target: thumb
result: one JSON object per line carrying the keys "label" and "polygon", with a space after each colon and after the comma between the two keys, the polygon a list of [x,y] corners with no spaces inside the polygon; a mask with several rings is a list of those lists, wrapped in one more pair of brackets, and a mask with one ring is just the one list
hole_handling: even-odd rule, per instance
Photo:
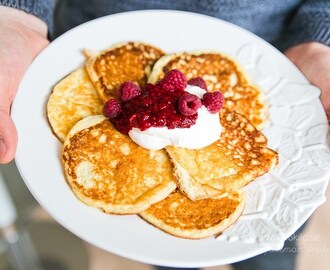
{"label": "thumb", "polygon": [[16,128],[9,114],[9,111],[3,110],[0,109],[0,163],[7,163],[11,161],[14,157],[16,151],[17,139],[17,133]]}
{"label": "thumb", "polygon": [[0,163],[8,163],[14,158],[17,142],[17,131],[13,122],[10,116],[10,108],[20,82],[26,70],[34,58],[48,43],[46,36],[47,32],[47,25],[35,16],[16,9],[0,6],[0,35],[1,39],[0,46],[0,130]]}

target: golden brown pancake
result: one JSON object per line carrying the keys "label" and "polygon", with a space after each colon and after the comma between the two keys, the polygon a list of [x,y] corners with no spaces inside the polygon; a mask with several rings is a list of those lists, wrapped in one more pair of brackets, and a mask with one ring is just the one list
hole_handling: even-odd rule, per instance
{"label": "golden brown pancake", "polygon": [[177,147],[168,146],[166,149],[174,165],[175,174],[178,181],[178,187],[192,200],[221,196],[226,192],[237,191],[258,177],[266,173],[278,164],[278,157],[277,153],[267,147],[267,138],[259,131],[245,118],[237,113],[228,110],[223,108],[220,113],[220,121],[223,129],[219,140],[212,144],[202,149],[193,150]]}
{"label": "golden brown pancake", "polygon": [[185,238],[196,239],[203,238],[214,235],[218,235],[236,221],[241,214],[244,208],[246,199],[243,191],[236,192],[226,195],[219,199],[202,199],[197,201],[193,201],[189,199],[178,190],[176,190],[165,199],[153,205],[145,211],[140,213],[141,217],[158,228],[172,235]]}
{"label": "golden brown pancake", "polygon": [[66,178],[71,188],[75,194],[80,200],[89,205],[102,208],[106,213],[125,214],[138,213],[145,210],[151,205],[167,197],[176,187],[172,166],[164,150],[154,151],[150,151],[143,148],[134,143],[129,137],[118,132],[106,118],[102,116],[90,116],[78,122],[69,133],[64,143],[62,158]]}
{"label": "golden brown pancake", "polygon": [[106,50],[98,52],[86,51],[86,66],[91,79],[99,94],[101,100],[105,103],[110,98],[116,97],[117,91],[121,84],[126,81],[135,81],[139,86],[144,86],[155,62],[162,56],[164,55],[164,52],[153,46],[137,42],[128,42],[128,43],[117,45]]}
{"label": "golden brown pancake", "polygon": [[155,65],[148,81],[153,84],[160,79],[169,71],[173,69],[177,69],[184,73],[188,80],[195,77],[202,77],[206,82],[209,91],[220,91],[224,94],[225,100],[225,107],[230,110],[238,112],[247,118],[255,126],[259,129],[263,127],[268,117],[268,111],[264,99],[262,91],[253,84],[244,73],[239,65],[231,58],[221,53],[213,52],[194,52],[178,54],[167,55],[159,59]]}
{"label": "golden brown pancake", "polygon": [[47,106],[47,115],[54,133],[58,139],[62,142],[64,141],[66,136],[72,127],[80,120],[88,116],[101,114],[103,106],[93,85],[90,80],[88,75],[84,68],[79,68],[60,81],[54,88],[52,93],[49,98]]}

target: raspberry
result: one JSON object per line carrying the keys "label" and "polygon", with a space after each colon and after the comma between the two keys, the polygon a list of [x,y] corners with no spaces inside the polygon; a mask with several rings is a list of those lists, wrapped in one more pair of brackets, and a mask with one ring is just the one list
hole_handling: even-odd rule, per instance
{"label": "raspberry", "polygon": [[151,91],[155,89],[156,87],[154,84],[148,83],[144,86],[144,90],[147,91]]}
{"label": "raspberry", "polygon": [[214,114],[215,113],[219,112],[222,107],[223,107],[224,101],[224,97],[222,93],[218,91],[210,93],[205,93],[203,96],[202,103],[208,110],[209,111]]}
{"label": "raspberry", "polygon": [[200,99],[195,95],[188,93],[186,93],[180,97],[178,105],[179,105],[179,109],[182,114],[187,116],[190,115],[197,113],[197,110],[201,107],[202,103]]}
{"label": "raspberry", "polygon": [[115,99],[109,99],[105,104],[103,108],[103,113],[105,117],[110,118],[114,118],[118,116],[122,111],[122,109],[120,103]]}
{"label": "raspberry", "polygon": [[139,86],[135,83],[131,81],[127,81],[123,83],[120,85],[118,92],[119,97],[122,101],[126,101],[135,97],[141,94],[141,90]]}
{"label": "raspberry", "polygon": [[188,85],[198,86],[199,87],[207,91],[208,91],[207,88],[207,86],[204,80],[200,77],[195,77],[197,78],[193,78],[188,81]]}
{"label": "raspberry", "polygon": [[186,87],[187,85],[187,81],[185,76],[183,73],[176,69],[172,69],[174,70],[169,71],[159,83],[160,87],[168,91],[174,91],[179,90],[183,91]]}

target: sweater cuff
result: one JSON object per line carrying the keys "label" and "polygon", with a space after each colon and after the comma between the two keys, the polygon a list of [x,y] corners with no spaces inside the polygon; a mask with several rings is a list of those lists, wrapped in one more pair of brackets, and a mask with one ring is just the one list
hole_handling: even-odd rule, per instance
{"label": "sweater cuff", "polygon": [[330,44],[330,13],[320,11],[315,13],[305,14],[302,16],[296,16],[285,33],[284,37],[281,50],[285,50],[292,46],[307,42],[311,42],[313,41],[322,43],[329,46]]}
{"label": "sweater cuff", "polygon": [[42,20],[47,24],[48,28],[48,32],[52,32],[53,26],[53,0],[0,0],[0,5],[1,5],[18,9],[22,10],[30,14],[32,14],[36,16]]}

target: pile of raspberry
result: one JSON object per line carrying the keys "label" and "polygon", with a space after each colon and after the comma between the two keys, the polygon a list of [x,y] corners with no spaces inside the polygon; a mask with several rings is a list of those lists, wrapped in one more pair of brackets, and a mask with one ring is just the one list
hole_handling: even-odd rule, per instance
{"label": "pile of raspberry", "polygon": [[[168,127],[169,129],[180,128],[188,128],[196,123],[199,108],[204,105],[211,114],[218,113],[222,107],[224,102],[224,98],[221,92],[217,91],[213,92],[208,92],[206,83],[202,78],[197,77],[187,81],[186,76],[178,70],[174,69],[165,74],[164,78],[155,84],[147,84],[142,90],[138,85],[133,82],[129,81],[123,83],[118,90],[117,99],[109,99],[104,106],[103,113],[121,133],[127,134],[133,127],[138,128],[143,131],[151,127]],[[188,84],[200,87],[206,91],[202,99],[197,96],[184,91]]]}

